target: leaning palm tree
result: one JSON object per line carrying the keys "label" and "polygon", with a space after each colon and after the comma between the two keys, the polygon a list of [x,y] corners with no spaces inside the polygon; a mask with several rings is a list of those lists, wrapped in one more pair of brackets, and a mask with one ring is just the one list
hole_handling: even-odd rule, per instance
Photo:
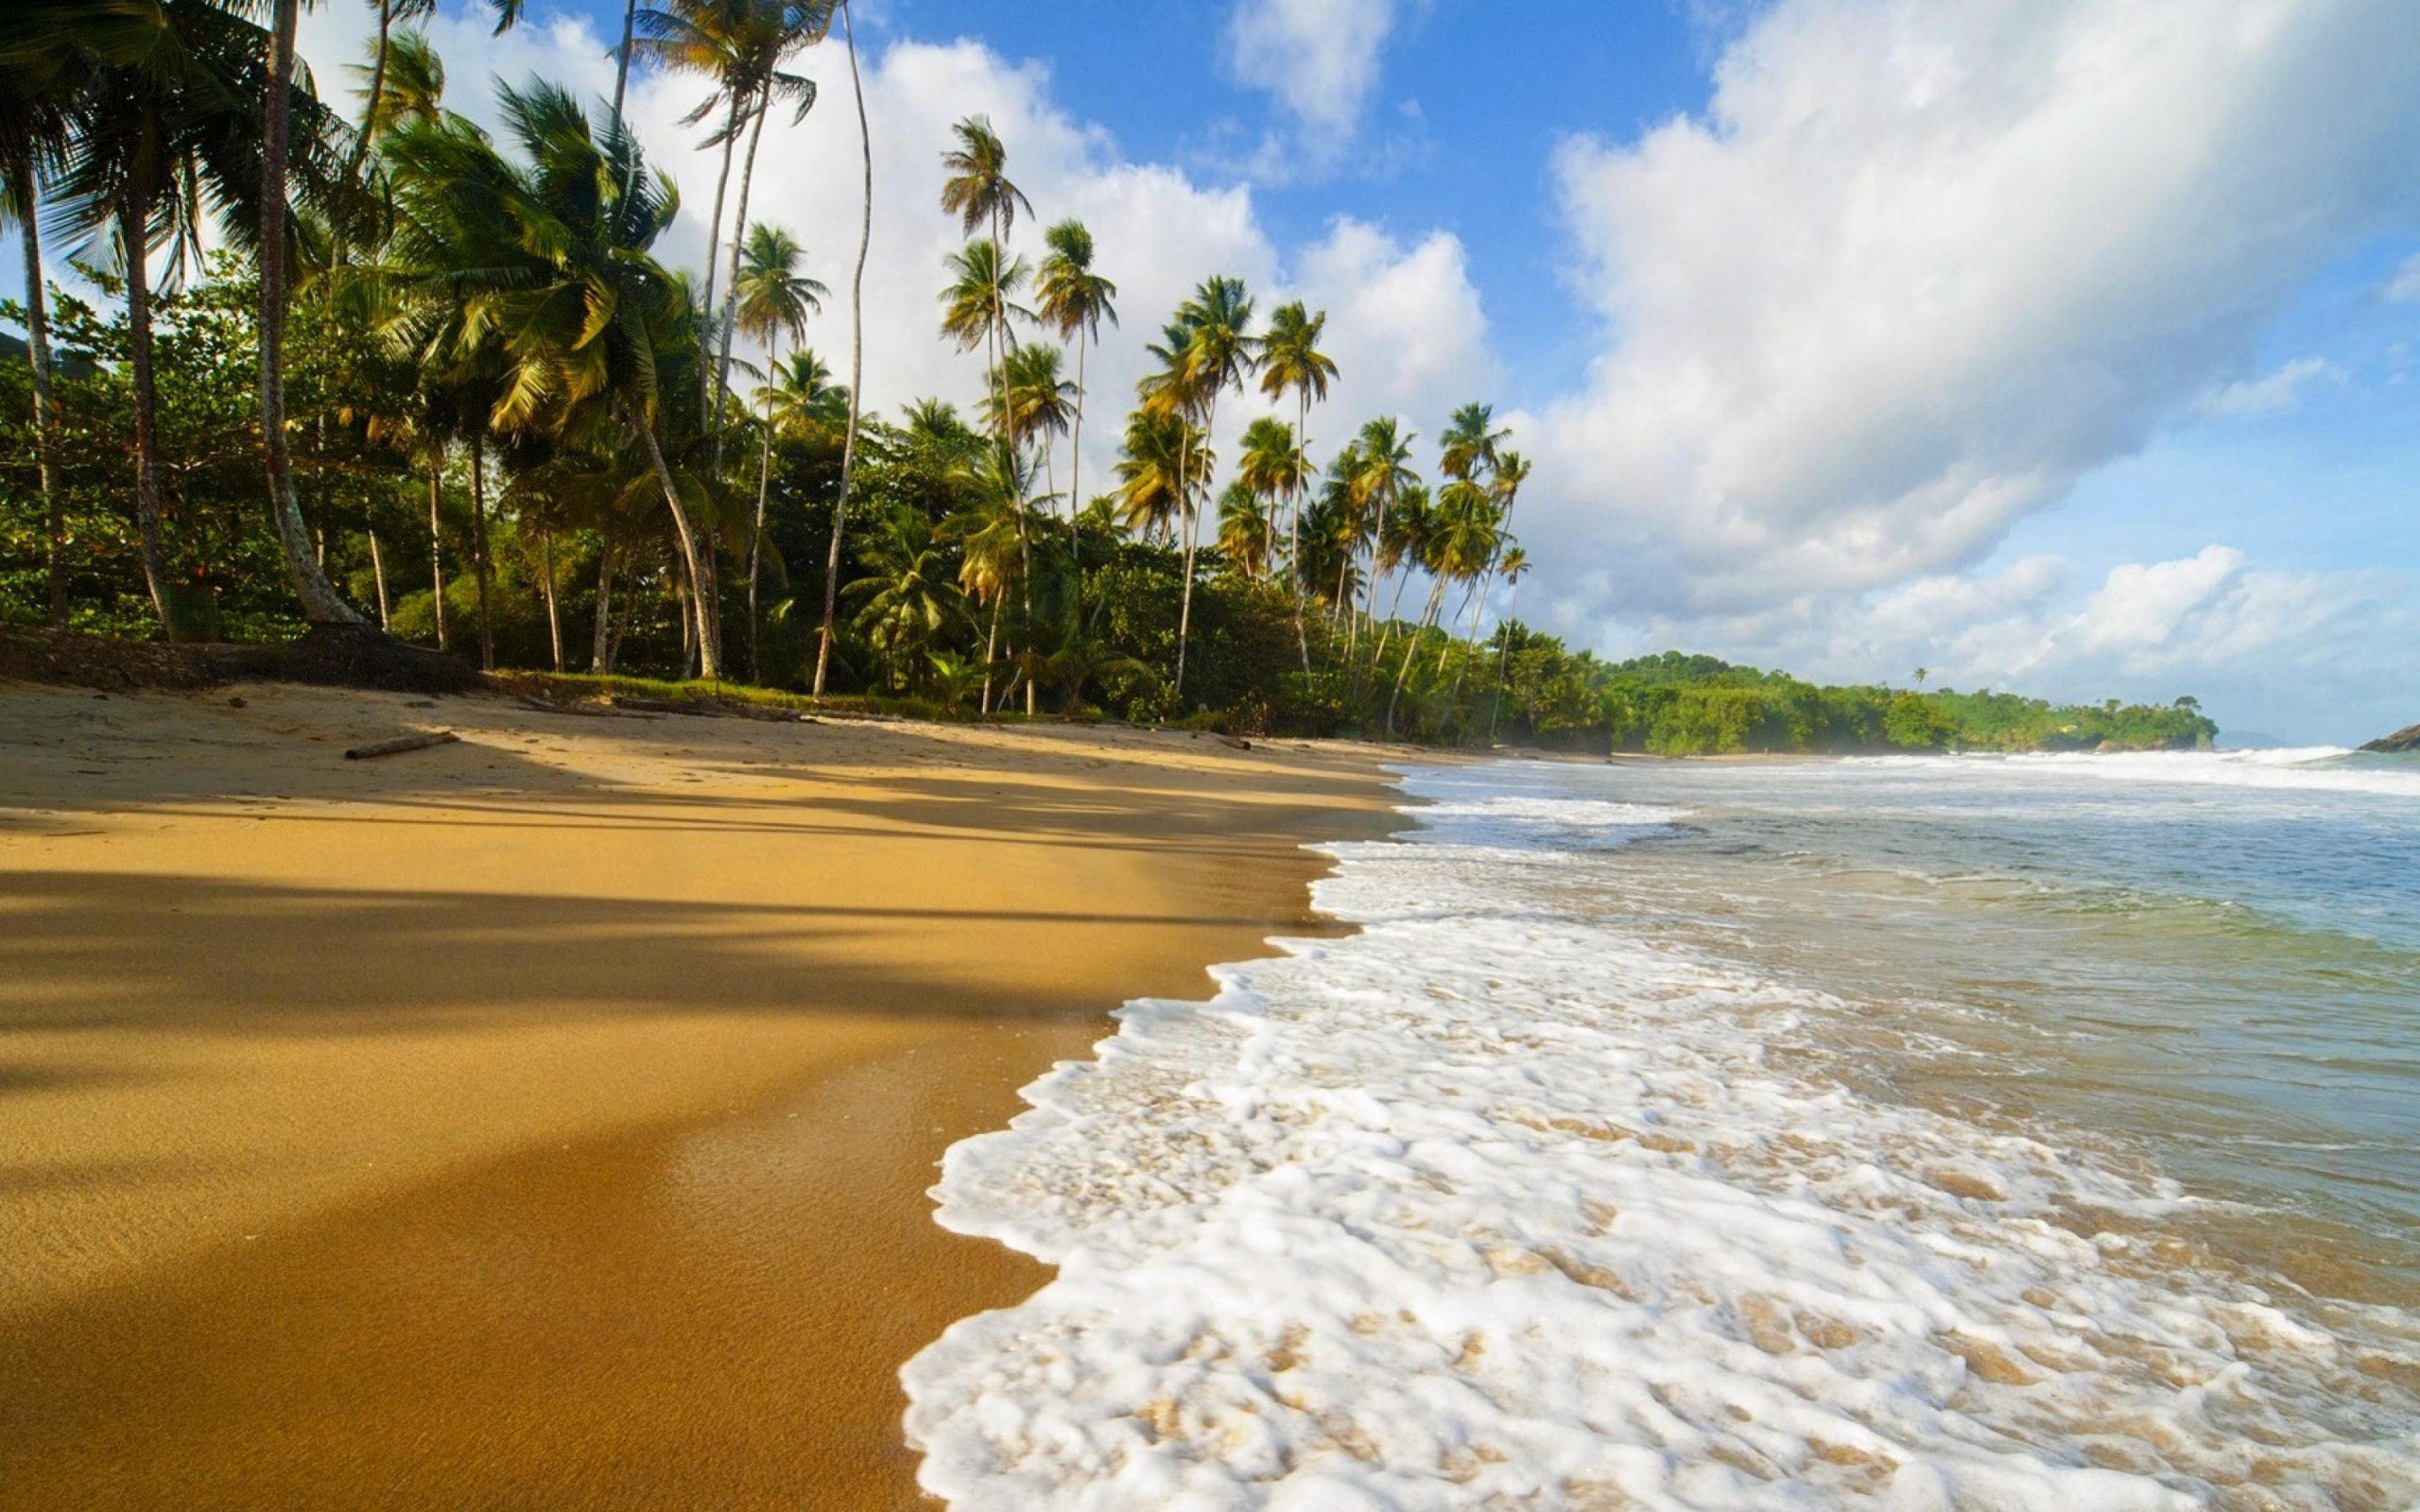
{"label": "leaning palm tree", "polygon": [[[803,339],[805,324],[829,290],[799,270],[805,252],[785,231],[760,224],[752,229],[745,242],[741,267],[733,284],[736,325],[768,347],[768,365],[778,369],[780,342],[786,333],[793,341]],[[756,502],[750,543],[748,596],[751,681],[762,680],[759,655],[759,584],[774,425],[775,387],[769,385]]]}
{"label": "leaning palm tree", "polygon": [[626,129],[596,134],[578,100],[558,86],[536,82],[526,93],[499,86],[502,115],[527,166],[507,163],[470,123],[450,116],[441,127],[406,129],[388,147],[399,202],[394,277],[408,294],[459,323],[460,341],[489,346],[497,353],[499,395],[484,422],[501,431],[541,430],[574,448],[606,449],[630,439],[638,442],[672,521],[683,561],[701,675],[720,677],[721,658],[702,517],[673,475],[662,437],[666,379],[686,379],[701,353],[689,289],[653,259],[651,249],[677,214],[678,196],[667,175],[646,171],[639,146]]}
{"label": "leaning palm tree", "polygon": [[[1330,383],[1338,377],[1338,365],[1320,349],[1327,318],[1325,310],[1314,315],[1298,300],[1274,309],[1261,347],[1260,386],[1265,396],[1276,401],[1290,391],[1297,398],[1298,411],[1295,434],[1306,456],[1309,444],[1307,430],[1310,404],[1326,399]],[[1288,496],[1288,534],[1293,549],[1300,550],[1300,517],[1309,475],[1306,470],[1299,487]],[[1305,672],[1309,669],[1307,641],[1303,623],[1303,582],[1297,574],[1295,587],[1295,615],[1299,647]]]}
{"label": "leaning palm tree", "polygon": [[824,691],[835,628],[838,587],[846,514],[852,491],[859,429],[863,347],[863,281],[872,234],[873,162],[863,91],[854,42],[853,10],[847,0],[838,0],[860,138],[862,175],[860,238],[852,286],[852,368],[840,483],[836,495],[829,541],[823,609],[813,692],[820,698]]}
{"label": "leaning palm tree", "polygon": [[[334,590],[316,553],[295,492],[285,415],[284,331],[287,310],[289,158],[297,148],[307,179],[329,187],[350,176],[328,162],[340,128],[333,112],[322,109],[303,85],[297,102],[294,45],[301,0],[273,0],[268,77],[263,84],[257,258],[260,312],[258,338],[259,393],[264,465],[271,518],[290,579],[309,621],[316,625],[359,626],[362,617]],[[298,102],[306,113],[303,131],[291,132]]]}
{"label": "leaning palm tree", "polygon": [[1098,344],[1100,322],[1118,323],[1115,309],[1116,285],[1094,269],[1095,243],[1082,222],[1069,218],[1049,228],[1044,238],[1049,249],[1041,264],[1036,312],[1040,321],[1077,350],[1077,373],[1071,432],[1071,478],[1069,495],[1071,550],[1076,549],[1079,513],[1081,505],[1080,473],[1081,425],[1087,393],[1085,372],[1087,348]]}

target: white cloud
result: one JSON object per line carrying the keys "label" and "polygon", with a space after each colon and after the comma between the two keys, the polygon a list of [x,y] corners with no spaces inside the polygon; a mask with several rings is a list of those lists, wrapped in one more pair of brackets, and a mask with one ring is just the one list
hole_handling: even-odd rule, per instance
{"label": "white cloud", "polygon": [[2415,253],[2401,264],[2389,281],[2383,291],[2389,302],[2399,303],[2420,302],[2420,253]]}
{"label": "white cloud", "polygon": [[2272,415],[2290,411],[2301,404],[2304,390],[2313,382],[2323,380],[2341,386],[2348,376],[2338,364],[2316,356],[2291,360],[2261,377],[2230,383],[2207,392],[2195,406],[2203,413],[2225,419]]}
{"label": "white cloud", "polygon": [[1236,77],[1248,86],[1269,92],[1304,125],[1333,137],[1349,137],[1357,127],[1380,77],[1380,53],[1396,21],[1396,0],[1237,0],[1228,21],[1228,60]]}
{"label": "white cloud", "polygon": [[2391,0],[1784,0],[1758,17],[1722,57],[1705,118],[1672,120],[1625,146],[1578,138],[1561,151],[1556,175],[1573,246],[1571,287],[1604,322],[1605,339],[1583,392],[1545,408],[1535,535],[1547,548],[1542,586],[1579,621],[1619,608],[1689,615],[1750,613],[1814,594],[1853,594],[1962,568],[1987,554],[2015,520],[2059,502],[2081,473],[2131,452],[2242,365],[2261,327],[2325,260],[2420,200],[2420,115],[2407,106],[2420,79],[2420,9]]}

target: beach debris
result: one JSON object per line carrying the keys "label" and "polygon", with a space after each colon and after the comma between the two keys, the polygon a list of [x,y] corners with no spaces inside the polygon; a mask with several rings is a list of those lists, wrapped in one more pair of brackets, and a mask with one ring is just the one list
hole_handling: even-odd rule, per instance
{"label": "beach debris", "polygon": [[231,696],[227,701],[229,707],[239,710],[248,707],[248,701],[240,696]]}
{"label": "beach debris", "polygon": [[1253,748],[1251,742],[1247,739],[1222,734],[1218,737],[1222,744],[1237,749],[1249,751]]}
{"label": "beach debris", "polygon": [[458,742],[460,737],[451,730],[407,735],[348,749],[343,753],[346,760],[353,761],[375,759]]}
{"label": "beach debris", "polygon": [[437,703],[432,699],[414,699],[406,701],[404,707],[417,709],[435,708]]}

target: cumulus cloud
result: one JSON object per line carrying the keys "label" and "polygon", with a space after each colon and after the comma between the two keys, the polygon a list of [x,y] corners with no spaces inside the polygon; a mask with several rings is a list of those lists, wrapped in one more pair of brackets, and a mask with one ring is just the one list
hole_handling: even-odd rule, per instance
{"label": "cumulus cloud", "polygon": [[1989,553],[2015,520],[2061,501],[2079,474],[2139,449],[2158,426],[2240,370],[2263,325],[2325,261],[2420,200],[2420,117],[2406,106],[2420,77],[2420,10],[2390,0],[2145,0],[2117,8],[2082,0],[1781,0],[1723,54],[1704,116],[1672,120],[1627,145],[1575,138],[1560,152],[1555,176],[1572,243],[1570,286],[1602,320],[1605,340],[1582,393],[1545,407],[1536,533],[1549,545],[1544,589],[1580,620],[1622,605],[1683,615],[1746,614],[1822,594],[1850,595],[1963,568]]}
{"label": "cumulus cloud", "polygon": [[1239,82],[1267,92],[1303,124],[1331,137],[1352,135],[1380,77],[1380,54],[1396,20],[1396,0],[1236,0],[1227,28],[1228,61]]}
{"label": "cumulus cloud", "polygon": [[2224,418],[2265,416],[2287,412],[2300,406],[2306,387],[2320,380],[2342,386],[2348,376],[2338,364],[2316,356],[2292,360],[2257,378],[2237,381],[2208,391],[2196,406],[2201,413]]}

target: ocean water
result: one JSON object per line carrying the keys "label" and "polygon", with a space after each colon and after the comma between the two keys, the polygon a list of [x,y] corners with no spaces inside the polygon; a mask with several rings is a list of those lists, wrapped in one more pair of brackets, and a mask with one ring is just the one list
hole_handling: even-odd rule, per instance
{"label": "ocean water", "polygon": [[959,1507],[1361,1509],[1381,1507],[2407,1508],[2420,1505],[2420,763],[2325,750],[2229,754],[1883,760],[1772,765],[1504,763],[1403,773],[1410,830],[1392,841],[1340,846],[1318,904],[1360,931],[1220,971],[1215,1001],[1132,1003],[1095,1060],[1053,1072],[1011,1127],[953,1147],[938,1190],[941,1221],[1057,1264],[1060,1276],[1024,1305],[961,1321],[904,1370],[925,1486]]}

